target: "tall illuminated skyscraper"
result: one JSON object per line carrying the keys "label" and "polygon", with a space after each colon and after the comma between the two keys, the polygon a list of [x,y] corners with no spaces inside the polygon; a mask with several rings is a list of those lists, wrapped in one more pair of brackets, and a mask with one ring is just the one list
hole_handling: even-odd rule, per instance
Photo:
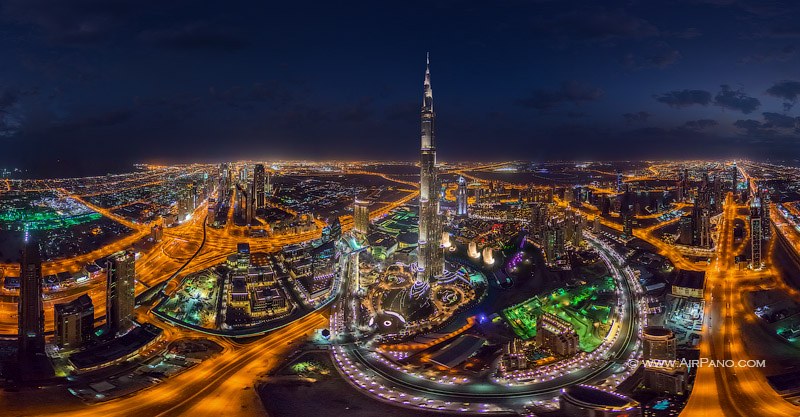
{"label": "tall illuminated skyscraper", "polygon": [[427,59],[424,83],[424,93],[421,114],[421,139],[420,172],[419,217],[418,264],[417,282],[423,282],[442,274],[444,269],[443,254],[439,244],[442,234],[442,224],[439,213],[438,176],[436,166],[436,152],[434,132],[434,119],[433,98],[430,77],[429,59]]}
{"label": "tall illuminated skyscraper", "polygon": [[28,357],[40,353],[44,353],[44,318],[42,294],[41,255],[38,243],[34,241],[26,241],[20,264],[21,271],[20,282],[20,298],[18,304],[18,323],[19,357]]}
{"label": "tall illuminated skyscraper", "polygon": [[467,187],[466,182],[464,178],[460,176],[458,179],[458,185],[456,197],[456,215],[461,216],[467,216],[468,212],[468,204]]}
{"label": "tall illuminated skyscraper", "polygon": [[367,234],[369,227],[369,202],[367,201],[356,198],[354,203],[353,214],[354,221],[354,225],[353,229],[357,232],[363,234]]}
{"label": "tall illuminated skyscraper", "polygon": [[118,253],[109,258],[107,265],[107,297],[106,308],[107,324],[110,334],[114,335],[126,333],[133,327],[133,317],[135,302],[135,253],[131,250],[127,250]]}
{"label": "tall illuminated skyscraper", "polygon": [[265,168],[263,164],[256,164],[253,173],[253,184],[255,204],[255,209],[264,209],[266,201],[265,186],[266,181],[265,174]]}
{"label": "tall illuminated skyscraper", "polygon": [[752,268],[757,270],[762,268],[762,230],[761,203],[760,199],[755,198],[751,206],[751,214],[750,218],[751,226],[751,252]]}

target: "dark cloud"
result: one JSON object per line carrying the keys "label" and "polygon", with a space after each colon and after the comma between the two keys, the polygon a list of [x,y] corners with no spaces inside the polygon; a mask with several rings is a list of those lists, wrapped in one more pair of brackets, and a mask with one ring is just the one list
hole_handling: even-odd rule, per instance
{"label": "dark cloud", "polygon": [[571,103],[577,105],[597,100],[602,97],[604,93],[601,89],[583,84],[576,81],[563,82],[558,90],[545,90],[543,89],[535,90],[529,97],[516,100],[515,103],[520,106],[544,111],[558,106],[565,103]]}
{"label": "dark cloud", "polygon": [[702,90],[693,90],[685,89],[683,90],[676,90],[658,95],[654,96],[656,100],[669,106],[675,108],[681,108],[693,105],[701,105],[705,106],[711,103],[712,99],[712,96],[710,92]]}
{"label": "dark cloud", "polygon": [[132,119],[134,113],[131,109],[117,109],[90,115],[78,119],[57,124],[54,128],[58,129],[64,132],[75,131],[81,131],[87,129],[103,128],[122,124]]}
{"label": "dark cloud", "polygon": [[766,126],[758,120],[750,119],[744,119],[742,120],[738,120],[734,122],[734,126],[744,131],[747,136],[759,137],[768,136],[775,136],[778,132],[774,129],[772,129]]}
{"label": "dark cloud", "polygon": [[678,50],[671,48],[666,42],[659,42],[648,48],[644,52],[639,54],[631,53],[626,54],[623,60],[623,64],[627,69],[636,70],[651,68],[657,68],[662,69],[674,64],[682,57]]}
{"label": "dark cloud", "polygon": [[672,31],[665,33],[665,37],[666,36],[672,37],[680,39],[693,39],[702,36],[702,32],[697,28],[691,27],[685,29],[676,31]]}
{"label": "dark cloud", "polygon": [[798,49],[796,45],[787,45],[779,49],[757,53],[745,56],[739,60],[739,63],[745,64],[754,63],[779,62],[786,62],[795,58],[797,54]]}
{"label": "dark cloud", "polygon": [[643,123],[647,122],[652,115],[649,113],[644,111],[640,111],[635,113],[626,113],[622,115],[626,123],[626,124]]}
{"label": "dark cloud", "polygon": [[740,111],[745,114],[748,114],[756,110],[761,105],[760,101],[756,98],[748,96],[740,89],[734,90],[728,85],[720,85],[721,91],[715,96],[714,103],[719,106],[728,109]]}
{"label": "dark cloud", "polygon": [[420,116],[420,103],[415,101],[413,102],[402,102],[390,104],[384,111],[386,119],[392,121],[403,121],[414,120]]}
{"label": "dark cloud", "polygon": [[566,113],[566,116],[569,118],[574,118],[572,119],[579,118],[584,118],[588,116],[588,114],[584,112],[580,112],[570,111]]}
{"label": "dark cloud", "polygon": [[236,86],[221,90],[213,87],[209,90],[212,97],[232,107],[243,108],[253,108],[254,105],[260,103],[271,103],[276,106],[286,104],[293,100],[293,96],[291,92],[282,85],[274,80],[270,82],[258,82],[246,87]]}
{"label": "dark cloud", "polygon": [[19,102],[20,96],[19,91],[12,89],[5,89],[0,92],[0,110],[5,110],[13,106]]}
{"label": "dark cloud", "polygon": [[777,113],[769,112],[762,113],[763,121],[752,119],[737,120],[734,124],[734,126],[744,131],[747,136],[761,138],[765,137],[786,136],[794,135],[800,132],[800,117],[793,117]]}
{"label": "dark cloud", "polygon": [[204,22],[194,22],[179,27],[154,30],[156,29],[147,30],[141,33],[140,38],[144,41],[163,48],[183,50],[199,50],[204,49],[228,51],[240,49],[246,45],[244,39],[234,33],[230,29],[214,26]]}
{"label": "dark cloud", "polygon": [[789,111],[797,101],[798,97],[800,97],[800,81],[784,80],[774,84],[773,86],[766,90],[766,93],[770,95],[784,100],[784,110]]}
{"label": "dark cloud", "polygon": [[687,129],[694,130],[702,130],[713,127],[717,126],[719,124],[716,120],[710,119],[700,119],[696,120],[691,120],[684,123],[683,127]]}
{"label": "dark cloud", "polygon": [[797,118],[778,113],[768,112],[761,113],[765,120],[765,126],[786,129],[794,129],[797,125],[799,119]]}
{"label": "dark cloud", "polygon": [[135,17],[137,12],[148,8],[148,1],[143,2],[131,0],[108,1],[102,0],[78,0],[66,2],[58,0],[11,0],[5,2],[2,8],[2,14],[6,20],[19,24],[32,25],[40,29],[45,37],[51,41],[72,44],[83,44],[107,41],[110,33],[120,28],[126,19]]}
{"label": "dark cloud", "polygon": [[541,18],[533,26],[533,31],[538,35],[549,35],[561,40],[567,40],[597,42],[602,42],[628,38],[645,38],[659,35],[659,29],[654,25],[646,20],[622,11],[598,11],[588,13],[584,11],[574,11],[554,17],[550,16]]}
{"label": "dark cloud", "polygon": [[339,111],[337,119],[342,122],[357,123],[361,123],[367,121],[372,114],[372,110],[374,99],[371,97],[361,97],[356,103],[345,106]]}
{"label": "dark cloud", "polygon": [[795,38],[800,37],[800,24],[795,19],[789,20],[791,21],[774,22],[765,30],[761,31],[756,34],[756,37],[767,38]]}

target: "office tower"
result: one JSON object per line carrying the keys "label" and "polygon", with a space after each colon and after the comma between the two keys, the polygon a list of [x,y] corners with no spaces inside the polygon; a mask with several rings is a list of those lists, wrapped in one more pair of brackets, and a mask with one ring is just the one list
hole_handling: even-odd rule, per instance
{"label": "office tower", "polygon": [[38,242],[32,241],[26,241],[20,264],[20,295],[18,305],[18,323],[19,357],[31,356],[44,352],[44,317],[42,295],[41,254]]}
{"label": "office tower", "polygon": [[680,244],[689,246],[693,244],[694,240],[694,230],[693,226],[694,222],[693,217],[688,215],[683,215],[679,220],[679,236],[677,242]]}
{"label": "office tower", "polygon": [[544,228],[548,219],[548,209],[547,204],[539,202],[530,204],[531,210],[530,229],[534,236],[539,235]]}
{"label": "office tower", "polygon": [[708,249],[712,246],[711,233],[711,225],[710,221],[712,209],[712,192],[709,180],[708,173],[703,173],[701,184],[697,187],[697,195],[695,199],[692,213],[693,221],[693,245]]}
{"label": "office tower", "polygon": [[750,220],[751,224],[751,251],[752,269],[760,269],[762,266],[762,255],[761,251],[762,247],[762,221],[760,208],[761,202],[757,197],[751,207],[751,216]]}
{"label": "office tower", "polygon": [[256,214],[256,182],[251,182],[249,188],[248,186],[249,191],[246,195],[247,199],[246,208],[246,223],[248,226],[252,225]]}
{"label": "office tower", "polygon": [[595,216],[593,224],[593,233],[595,233],[596,234],[601,232],[602,231],[602,227],[601,223],[600,216]]}
{"label": "office tower", "polygon": [[434,132],[434,124],[435,116],[433,106],[433,98],[430,77],[429,58],[426,65],[423,102],[421,112],[421,138],[420,171],[419,220],[418,258],[417,263],[418,268],[417,277],[417,282],[426,282],[434,277],[442,274],[444,269],[443,253],[440,244],[442,225],[439,212],[438,178],[436,164],[436,152]]}
{"label": "office tower", "polygon": [[227,163],[221,163],[219,167],[219,179],[220,197],[222,197],[229,189],[232,185],[228,182],[229,178],[229,167]]}
{"label": "office tower", "polygon": [[196,207],[196,189],[193,183],[190,183],[179,186],[177,206],[178,210],[177,214],[179,223],[188,219]]}
{"label": "office tower", "polygon": [[266,172],[266,178],[265,193],[268,197],[272,195],[272,186],[271,179],[272,181],[272,176],[270,172]]}
{"label": "office tower", "polygon": [[675,335],[671,330],[661,327],[650,326],[643,329],[643,347],[642,358],[646,360],[672,360],[676,359],[676,352],[677,344]]}
{"label": "office tower", "polygon": [[768,240],[771,238],[770,217],[770,198],[769,194],[768,189],[764,188],[760,191],[760,210],[762,222],[762,226],[761,231],[763,240]]}
{"label": "office tower", "polygon": [[364,234],[368,233],[369,223],[369,202],[356,198],[354,204],[353,212],[354,226],[354,230],[358,233]]}
{"label": "office tower", "polygon": [[253,173],[254,194],[255,200],[255,209],[263,209],[266,203],[265,184],[266,179],[265,176],[265,168],[263,164],[256,164]]}
{"label": "office tower", "polygon": [[583,242],[583,231],[585,227],[586,222],[586,218],[577,212],[571,211],[571,214],[569,226],[569,239],[573,247],[579,247]]}
{"label": "office tower", "polygon": [[735,194],[737,190],[738,180],[738,170],[736,162],[734,161],[731,168],[731,191]]}
{"label": "office tower", "polygon": [[618,169],[616,172],[616,191],[617,193],[622,192],[623,186],[623,178],[622,174]]}
{"label": "office tower", "polygon": [[468,212],[468,204],[467,187],[465,179],[461,176],[459,176],[458,181],[458,186],[456,196],[456,216],[467,216]]}
{"label": "office tower", "polygon": [[700,212],[699,217],[697,221],[698,239],[698,246],[705,248],[711,248],[712,244],[711,235],[711,231],[710,214],[708,209],[705,209]]}
{"label": "office tower", "polygon": [[135,301],[135,253],[131,250],[125,250],[111,256],[107,263],[107,292],[106,313],[108,330],[110,335],[119,335],[128,332],[134,325],[133,320]]}
{"label": "office tower", "polygon": [[631,208],[633,197],[630,191],[626,188],[620,199],[620,214],[623,228],[622,231],[622,238],[627,239],[633,238],[633,224],[636,211]]}
{"label": "office tower", "polygon": [[248,166],[245,164],[243,164],[241,170],[240,168],[239,177],[239,181],[244,183],[248,182],[249,177]]}
{"label": "office tower", "polygon": [[55,327],[55,342],[60,348],[70,350],[79,348],[89,341],[93,335],[94,325],[94,308],[91,298],[86,294],[84,294],[71,302],[58,304],[54,305]]}

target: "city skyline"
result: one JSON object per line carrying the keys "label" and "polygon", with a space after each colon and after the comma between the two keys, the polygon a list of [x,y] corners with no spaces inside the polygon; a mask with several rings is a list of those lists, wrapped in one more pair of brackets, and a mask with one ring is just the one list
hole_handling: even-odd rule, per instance
{"label": "city skyline", "polygon": [[488,8],[471,1],[332,4],[197,4],[193,2],[9,0],[0,5],[0,51],[14,57],[0,72],[0,150],[0,217],[0,404],[8,416],[317,417],[321,408],[332,417],[491,415],[501,417],[797,417],[800,413],[800,131],[794,40],[800,40],[800,4],[746,0],[675,0],[664,3],[511,1]]}

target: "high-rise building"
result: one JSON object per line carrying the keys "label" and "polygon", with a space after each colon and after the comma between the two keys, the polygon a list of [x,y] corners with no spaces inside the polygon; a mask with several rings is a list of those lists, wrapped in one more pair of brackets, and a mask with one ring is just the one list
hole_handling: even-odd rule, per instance
{"label": "high-rise building", "polygon": [[761,232],[763,240],[768,240],[771,238],[770,217],[770,197],[768,189],[764,188],[760,192],[760,203],[762,223],[762,228]]}
{"label": "high-rise building", "polygon": [[672,360],[676,359],[677,340],[674,334],[671,330],[661,327],[656,327],[650,326],[643,329],[643,348],[642,357],[646,360]]}
{"label": "high-rise building", "polygon": [[436,152],[434,132],[434,125],[435,115],[433,107],[433,99],[430,76],[429,58],[426,63],[426,68],[424,80],[424,92],[421,113],[421,139],[420,172],[418,257],[417,262],[418,269],[417,276],[417,282],[426,282],[443,273],[444,267],[443,251],[440,246],[440,239],[442,235],[442,223],[439,212],[439,184],[436,163]]}
{"label": "high-rise building", "polygon": [[369,216],[369,202],[356,198],[354,202],[353,214],[354,224],[354,230],[358,233],[364,234],[368,233],[369,223],[370,225]]}
{"label": "high-rise building", "polygon": [[762,238],[763,240],[762,231],[762,221],[760,207],[760,201],[757,197],[751,207],[751,214],[750,218],[751,226],[751,253],[752,269],[760,269],[762,266]]}
{"label": "high-rise building", "polygon": [[239,172],[239,181],[245,183],[248,181],[249,175],[248,168],[247,164],[243,164]]}
{"label": "high-rise building", "polygon": [[576,332],[570,323],[553,314],[545,313],[538,317],[537,326],[536,342],[542,348],[560,356],[570,356],[576,354],[579,348],[579,339]]}
{"label": "high-rise building", "polygon": [[265,183],[266,181],[265,168],[263,164],[256,164],[253,173],[253,183],[255,203],[255,209],[264,209],[266,202]]}
{"label": "high-rise building", "polygon": [[38,241],[26,241],[20,264],[20,298],[18,304],[18,321],[19,357],[30,356],[44,352],[44,318],[42,294],[41,255]]}
{"label": "high-rise building", "polygon": [[643,329],[643,348],[642,357],[644,361],[644,384],[647,389],[658,392],[668,392],[674,394],[681,394],[686,390],[687,369],[680,362],[676,362],[677,354],[677,341],[673,332],[663,327],[649,326]]}
{"label": "high-rise building", "polygon": [[246,215],[246,222],[248,226],[253,225],[256,214],[256,210],[257,206],[256,201],[256,182],[250,182],[248,189],[249,191],[246,195],[247,199],[246,208],[247,208]]}
{"label": "high-rise building", "polygon": [[54,305],[55,327],[55,342],[60,348],[70,350],[79,348],[91,339],[93,335],[94,325],[94,308],[91,298],[86,294],[84,294],[71,302],[58,304]]}
{"label": "high-rise building", "polygon": [[694,238],[693,217],[688,215],[683,215],[679,220],[679,236],[677,240],[678,244],[687,245],[687,246],[692,245],[695,240]]}
{"label": "high-rise building", "polygon": [[226,163],[221,163],[219,167],[219,179],[220,197],[224,196],[230,189],[232,187],[232,183],[230,181],[230,166]]}
{"label": "high-rise building", "polygon": [[461,176],[459,176],[458,181],[458,186],[456,196],[456,216],[467,216],[468,212],[468,204],[467,187],[465,179]]}
{"label": "high-rise building", "polygon": [[125,250],[111,256],[107,263],[107,287],[106,318],[109,334],[116,335],[124,334],[133,328],[134,324],[135,288],[135,253],[131,250]]}
{"label": "high-rise building", "polygon": [[535,202],[530,205],[531,210],[530,229],[534,236],[540,235],[546,224],[548,217],[548,207],[546,203],[539,202]]}

